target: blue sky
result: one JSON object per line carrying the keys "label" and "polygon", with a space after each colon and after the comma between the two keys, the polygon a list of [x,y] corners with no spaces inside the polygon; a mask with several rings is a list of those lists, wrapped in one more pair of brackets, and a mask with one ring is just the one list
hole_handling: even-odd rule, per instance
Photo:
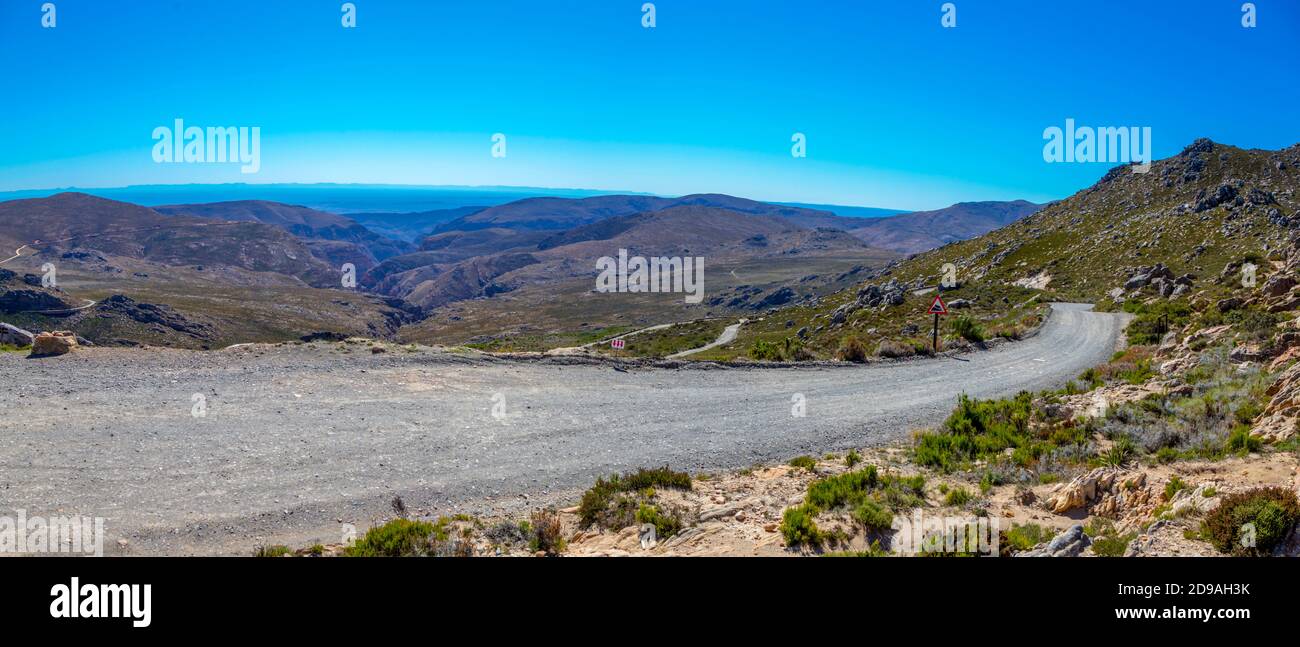
{"label": "blue sky", "polygon": [[[1110,164],[1047,164],[1042,159],[1043,129],[1073,118],[1085,126],[1151,126],[1156,157],[1167,157],[1200,135],[1243,147],[1278,148],[1300,142],[1300,2],[1257,0],[1258,27],[1241,28],[1241,1],[957,0],[957,28],[944,29],[939,0],[841,1],[659,0],[655,29],[641,27],[641,0],[443,1],[356,0],[358,28],[341,28],[340,0],[243,1],[57,0],[57,28],[41,28],[41,0],[5,0],[0,7],[0,190],[206,182],[306,182],[542,186],[679,194],[710,191],[761,199],[916,209],[940,207],[960,200],[1064,197],[1096,180]],[[177,118],[198,126],[260,126],[261,171],[242,175],[237,165],[155,164],[151,132]],[[807,135],[808,157],[798,160],[789,154],[793,132]],[[492,158],[490,136],[507,134],[507,158]]]}

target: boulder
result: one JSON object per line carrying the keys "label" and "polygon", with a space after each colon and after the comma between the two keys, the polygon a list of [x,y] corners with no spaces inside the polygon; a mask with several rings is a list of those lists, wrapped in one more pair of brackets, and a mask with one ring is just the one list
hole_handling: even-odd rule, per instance
{"label": "boulder", "polygon": [[0,322],[0,344],[7,344],[19,347],[31,346],[35,336],[30,332],[12,325]]}
{"label": "boulder", "polygon": [[1113,484],[1118,470],[1114,468],[1100,467],[1084,475],[1074,478],[1069,482],[1057,487],[1044,503],[1048,510],[1056,514],[1063,514],[1074,509],[1084,507],[1091,502],[1097,499],[1101,493],[1109,490]]}
{"label": "boulder", "polygon": [[1262,289],[1263,293],[1268,297],[1273,298],[1282,296],[1286,294],[1294,287],[1298,284],[1297,280],[1288,274],[1277,273],[1273,275],[1267,280]]}
{"label": "boulder", "polygon": [[1057,535],[1044,546],[1018,554],[1017,557],[1077,557],[1087,548],[1091,545],[1092,541],[1083,530],[1083,525],[1076,524]]}
{"label": "boulder", "polygon": [[42,332],[35,336],[32,345],[30,357],[44,357],[62,355],[72,351],[78,346],[77,338],[74,333],[67,331]]}

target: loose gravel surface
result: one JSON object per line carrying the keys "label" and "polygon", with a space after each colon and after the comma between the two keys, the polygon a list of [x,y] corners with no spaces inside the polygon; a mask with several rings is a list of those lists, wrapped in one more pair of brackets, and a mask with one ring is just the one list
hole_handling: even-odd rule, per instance
{"label": "loose gravel surface", "polygon": [[[63,357],[31,360],[15,352],[0,355],[0,514],[104,516],[107,554],[246,554],[259,544],[338,543],[349,524],[361,530],[384,517],[395,494],[415,513],[514,514],[545,503],[567,504],[599,474],[663,464],[694,473],[903,440],[911,430],[941,422],[960,392],[987,398],[1060,385],[1113,353],[1124,316],[1089,312],[1089,306],[1062,304],[1034,338],[960,356],[864,366],[750,369],[701,366],[680,369],[634,368],[566,360],[522,361],[393,346],[377,355],[363,345],[321,344],[241,347],[205,352],[158,349],[84,349]],[[806,416],[791,415],[800,395],[806,404]]]}

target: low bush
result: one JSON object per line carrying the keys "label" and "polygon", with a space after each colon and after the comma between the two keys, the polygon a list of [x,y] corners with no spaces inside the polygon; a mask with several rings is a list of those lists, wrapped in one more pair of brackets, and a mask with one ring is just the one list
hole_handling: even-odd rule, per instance
{"label": "low bush", "polygon": [[1205,516],[1203,534],[1216,549],[1223,553],[1239,555],[1269,555],[1273,548],[1284,539],[1300,518],[1300,505],[1294,492],[1282,487],[1264,487],[1224,496],[1220,504]]}
{"label": "low bush", "polygon": [[945,497],[944,504],[948,506],[961,506],[971,501],[973,497],[969,491],[964,488],[959,487],[949,491]]}
{"label": "low bush", "polygon": [[954,333],[970,342],[979,343],[984,341],[986,337],[984,329],[970,317],[966,315],[962,315],[955,318],[952,322],[951,326]]}
{"label": "low bush", "polygon": [[661,512],[657,506],[642,503],[635,517],[638,523],[655,525],[656,537],[660,539],[669,537],[681,531],[685,524],[680,513],[676,511]]}
{"label": "low bush", "polygon": [[844,459],[844,463],[847,467],[852,468],[854,467],[862,461],[860,454],[855,449],[851,449],[846,455]]}
{"label": "low bush", "polygon": [[1037,523],[1022,524],[1013,524],[1011,528],[1003,532],[1002,542],[1011,549],[1018,552],[1030,550],[1036,546],[1051,539],[1052,534]]}
{"label": "low bush", "polygon": [[530,518],[532,533],[530,540],[530,550],[545,553],[548,557],[557,555],[565,550],[565,542],[562,536],[562,526],[559,514],[555,511],[550,509],[540,509],[533,512]]}
{"label": "low bush", "polygon": [[810,506],[803,505],[787,508],[784,513],[780,528],[785,544],[792,547],[801,545],[818,546],[823,542],[823,536],[814,519],[818,510]]}
{"label": "low bush", "polygon": [[842,339],[840,345],[835,354],[836,358],[842,361],[847,361],[860,363],[866,361],[867,357],[867,352],[865,347],[859,338],[853,335],[848,335]]}
{"label": "low bush", "polygon": [[881,341],[878,345],[876,351],[876,356],[887,358],[899,358],[908,357],[914,355],[916,351],[912,346],[904,343],[887,339]]}
{"label": "low bush", "polygon": [[635,472],[598,479],[594,485],[584,493],[580,502],[578,514],[580,522],[584,527],[594,525],[609,529],[619,529],[633,524],[642,499],[640,492],[660,488],[691,490],[691,479],[688,473],[674,471],[666,467],[651,469],[642,468]]}
{"label": "low bush", "polygon": [[268,546],[258,546],[254,553],[254,557],[284,557],[292,552],[287,546],[281,545],[270,545]]}
{"label": "low bush", "polygon": [[816,461],[813,457],[806,455],[802,455],[789,460],[788,463],[791,467],[800,468],[810,471],[815,471],[816,465]]}
{"label": "low bush", "polygon": [[345,548],[343,555],[351,557],[400,557],[429,555],[431,551],[430,543],[436,529],[433,523],[398,518],[370,529],[352,545]]}

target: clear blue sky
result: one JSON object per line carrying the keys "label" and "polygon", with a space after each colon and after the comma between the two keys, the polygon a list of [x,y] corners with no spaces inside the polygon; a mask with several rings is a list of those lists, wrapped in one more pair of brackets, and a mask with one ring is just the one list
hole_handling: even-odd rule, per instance
{"label": "clear blue sky", "polygon": [[[358,28],[340,27],[340,0],[242,1],[56,0],[58,28],[41,29],[40,0],[4,0],[0,7],[0,190],[203,182],[312,182],[548,186],[679,194],[711,190],[760,199],[905,208],[935,208],[960,200],[1064,197],[1096,180],[1110,165],[1044,164],[1042,130],[1071,117],[1088,126],[1151,126],[1156,158],[1172,155],[1199,135],[1243,147],[1276,148],[1300,142],[1300,4],[1292,0],[1257,0],[1258,28],[1242,29],[1236,0],[956,0],[958,28],[941,28],[941,0],[770,1],[760,0],[659,0],[656,29],[641,28],[641,0],[451,1],[357,0]],[[193,126],[261,126],[261,172],[246,176],[234,165],[154,164],[151,131],[180,117]],[[808,137],[808,158],[791,158],[790,137],[797,130]],[[508,135],[507,159],[490,157],[491,134]]]}

